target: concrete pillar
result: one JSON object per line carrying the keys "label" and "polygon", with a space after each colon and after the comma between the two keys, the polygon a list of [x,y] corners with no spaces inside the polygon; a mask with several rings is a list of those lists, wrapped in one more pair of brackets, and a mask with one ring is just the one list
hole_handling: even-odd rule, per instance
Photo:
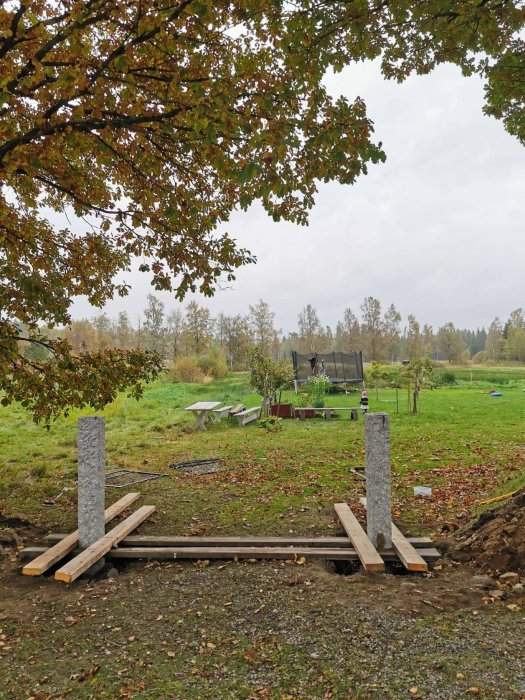
{"label": "concrete pillar", "polygon": [[84,417],[78,420],[78,516],[79,546],[84,549],[105,535],[104,513],[105,505],[105,419],[98,416]]}
{"label": "concrete pillar", "polygon": [[390,433],[389,416],[385,413],[365,414],[365,437],[366,465],[365,470],[367,494],[367,535],[377,549],[390,549],[392,545],[391,506],[391,476],[390,453]]}

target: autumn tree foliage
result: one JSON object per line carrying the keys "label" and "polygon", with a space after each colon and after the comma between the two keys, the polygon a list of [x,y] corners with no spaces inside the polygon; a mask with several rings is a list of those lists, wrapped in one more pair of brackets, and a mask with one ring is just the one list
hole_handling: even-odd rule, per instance
{"label": "autumn tree foliage", "polygon": [[[174,290],[179,299],[194,289],[210,296],[220,278],[232,279],[236,268],[255,259],[221,229],[234,208],[246,208],[257,198],[272,217],[304,224],[314,200],[317,180],[351,183],[372,164],[385,158],[380,146],[372,141],[372,127],[362,100],[330,99],[321,81],[329,66],[340,69],[349,62],[381,56],[385,75],[400,80],[413,71],[426,72],[444,60],[488,75],[487,110],[503,120],[510,132],[523,136],[519,69],[523,62],[523,44],[519,33],[525,19],[521,2],[487,0],[355,1],[201,0],[87,0],[14,0],[0,4],[0,383],[4,404],[17,399],[46,421],[70,406],[103,406],[126,386],[139,396],[142,382],[155,376],[160,368],[159,356],[136,350],[72,353],[67,341],[42,337],[38,324],[68,325],[72,298],[84,294],[95,307],[128,288],[118,277],[138,257],[156,289]],[[52,359],[30,361],[19,349],[23,343],[42,344]]]}

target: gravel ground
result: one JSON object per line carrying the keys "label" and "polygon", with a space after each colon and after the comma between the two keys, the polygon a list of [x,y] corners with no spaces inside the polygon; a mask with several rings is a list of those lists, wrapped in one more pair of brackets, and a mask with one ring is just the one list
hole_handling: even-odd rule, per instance
{"label": "gravel ground", "polygon": [[285,562],[138,565],[130,565],[115,581],[77,582],[68,588],[49,580],[22,578],[13,568],[5,567],[0,582],[0,699],[118,698],[242,699],[274,698],[280,700],[339,698],[430,698],[434,700],[472,697],[508,700],[525,697],[525,601],[514,596],[497,603],[488,602],[487,591],[475,586],[473,577],[451,563],[429,576],[367,575],[337,576],[321,564],[300,565]]}

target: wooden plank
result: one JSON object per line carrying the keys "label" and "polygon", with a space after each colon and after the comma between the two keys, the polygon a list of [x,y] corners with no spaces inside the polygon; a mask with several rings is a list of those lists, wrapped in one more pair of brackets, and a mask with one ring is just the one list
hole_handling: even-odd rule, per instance
{"label": "wooden plank", "polygon": [[125,536],[139,525],[155,511],[155,506],[143,506],[103,537],[88,547],[81,553],[69,562],[56,571],[54,579],[68,583],[73,581],[108,552],[116,544],[126,537]]}
{"label": "wooden plank", "polygon": [[[309,559],[361,561],[355,550],[341,548],[331,549],[327,548],[275,547],[212,547],[185,547],[181,548],[171,547],[133,547],[123,548],[112,549],[108,557],[114,559],[251,559],[293,559],[303,557]],[[419,550],[430,561],[434,561],[440,558],[440,553],[433,548]],[[398,561],[397,554],[391,549],[389,552],[381,552],[381,556],[388,561]]]}
{"label": "wooden plank", "polygon": [[[131,535],[122,540],[122,546],[129,547],[137,546],[154,547],[217,546],[288,546],[341,548],[351,548],[352,544],[347,537],[315,537],[281,536],[274,537],[268,536],[208,536],[201,537],[197,536],[141,535]],[[432,546],[432,539],[424,536],[415,538],[406,538],[416,548]],[[58,534],[49,534],[45,539],[52,543],[60,541],[66,535]]]}
{"label": "wooden plank", "polygon": [[426,562],[408,540],[404,536],[396,526],[392,522],[392,545],[403,564],[409,571],[419,571],[421,572],[428,571],[428,566]]}
{"label": "wooden plank", "polygon": [[212,413],[214,416],[215,422],[220,422],[223,417],[227,416],[233,407],[231,406],[224,406],[213,410]]}
{"label": "wooden plank", "polygon": [[247,424],[258,419],[260,415],[261,407],[253,407],[237,413],[236,412],[235,416],[238,420],[240,426],[248,425]]}
{"label": "wooden plank", "polygon": [[[22,574],[34,576],[42,574],[77,547],[79,536],[78,529],[68,535],[64,536],[55,546],[50,548],[43,554],[23,567]],[[141,493],[129,493],[124,496],[105,510],[104,515],[104,522],[108,523],[133,504],[139,497]]]}
{"label": "wooden plank", "polygon": [[[308,559],[359,561],[359,557],[354,549],[344,548],[306,548],[296,547],[292,548],[276,547],[212,547],[135,547],[118,547],[110,550],[105,556],[108,560],[171,559],[221,559],[225,560],[234,558],[243,559],[249,558],[258,559],[291,559],[303,556]],[[423,548],[418,551],[426,561],[436,561],[442,557],[436,548]],[[41,547],[28,547],[19,553],[20,557],[34,556],[46,550]],[[394,550],[379,552],[384,561],[399,562],[398,556]],[[73,552],[80,553],[81,549]]]}
{"label": "wooden plank", "polygon": [[229,413],[229,417],[233,417],[234,416],[238,413],[245,410],[245,406],[243,404],[239,404],[234,407],[233,407]]}
{"label": "wooden plank", "polygon": [[334,508],[340,521],[355,549],[365,570],[370,571],[379,571],[384,570],[384,562],[349,507],[346,503],[336,503]]}
{"label": "wooden plank", "polygon": [[[406,538],[392,522],[392,543],[394,548],[403,564],[408,570],[415,571],[428,571],[428,566],[419,554],[415,549],[415,545],[414,540],[422,538]],[[367,507],[367,501],[365,496],[358,499],[365,508]]]}

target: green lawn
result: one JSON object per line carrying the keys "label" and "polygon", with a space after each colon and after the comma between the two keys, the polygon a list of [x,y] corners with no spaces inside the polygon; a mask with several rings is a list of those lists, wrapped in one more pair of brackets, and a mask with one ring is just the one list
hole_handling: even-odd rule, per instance
{"label": "green lawn", "polygon": [[[216,530],[238,532],[241,526],[255,533],[310,532],[323,532],[333,524],[332,503],[343,499],[355,504],[363,493],[363,482],[347,471],[349,467],[364,464],[364,421],[352,422],[345,417],[333,420],[283,421],[283,431],[270,434],[253,423],[243,428],[227,419],[203,432],[196,430],[193,417],[182,409],[196,400],[211,400],[255,406],[260,400],[246,385],[246,375],[238,374],[202,386],[159,382],[148,387],[140,403],[122,396],[106,409],[108,466],[164,471],[169,477],[140,486],[145,498],[159,507],[155,525],[144,525],[160,532],[209,533]],[[491,383],[460,381],[459,385],[423,391],[419,416],[407,415],[407,392],[384,389],[370,391],[370,411],[387,411],[391,416],[394,514],[414,531],[423,531],[462,511],[475,509],[480,499],[511,490],[525,481],[525,454],[523,432],[525,413],[525,380],[515,374],[502,388],[503,396],[496,399],[485,393]],[[0,500],[4,517],[19,517],[48,528],[72,528],[75,520],[76,428],[77,413],[52,425],[49,431],[34,425],[22,408],[0,408]],[[223,471],[206,477],[182,474],[168,468],[169,463],[213,456],[221,457]],[[357,404],[356,395],[329,395],[326,405],[349,406]],[[73,488],[52,509],[42,503],[65,486]],[[413,486],[418,484],[433,487],[432,499],[414,498]],[[116,490],[108,494],[108,502],[123,492]],[[283,396],[283,401],[294,398],[291,393]]]}

